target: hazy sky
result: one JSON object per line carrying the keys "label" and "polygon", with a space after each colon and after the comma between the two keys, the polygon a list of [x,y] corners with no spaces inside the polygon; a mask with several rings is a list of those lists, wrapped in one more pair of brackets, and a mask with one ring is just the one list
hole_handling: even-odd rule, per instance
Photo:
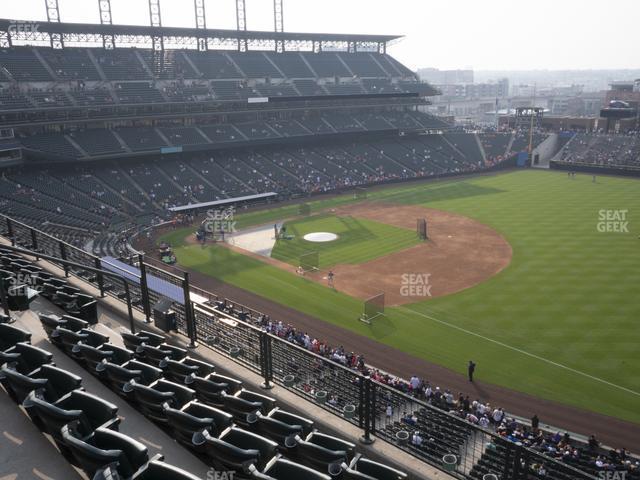
{"label": "hazy sky", "polygon": [[[284,0],[285,31],[398,34],[406,37],[389,48],[390,53],[413,69],[429,66],[441,68],[508,69],[557,69],[640,68],[640,48],[637,35],[638,20],[640,16],[640,0],[537,0],[533,1],[511,0]],[[111,0],[114,23],[133,24],[148,24],[148,0]],[[0,0],[0,17],[15,19],[46,19],[44,0]],[[98,23],[98,0],[59,0],[62,21]],[[193,0],[161,0],[163,24],[167,26],[194,26]],[[206,0],[208,26],[212,28],[235,28],[235,0]],[[272,0],[246,0],[248,29],[273,30]]]}

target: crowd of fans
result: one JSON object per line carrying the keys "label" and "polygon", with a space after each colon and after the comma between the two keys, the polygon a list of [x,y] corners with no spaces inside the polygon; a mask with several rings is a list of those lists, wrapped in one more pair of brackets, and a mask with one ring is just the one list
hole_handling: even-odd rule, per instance
{"label": "crowd of fans", "polygon": [[[592,435],[586,443],[574,440],[569,433],[557,431],[553,432],[540,429],[538,416],[534,416],[529,424],[517,420],[501,407],[492,405],[479,399],[471,399],[469,395],[460,392],[456,395],[451,391],[432,384],[427,380],[414,375],[408,381],[399,377],[388,374],[367,364],[363,355],[346,350],[343,346],[333,346],[302,331],[289,324],[273,320],[267,315],[260,315],[254,322],[265,331],[288,341],[307,350],[360,373],[380,383],[428,403],[435,407],[459,417],[470,423],[492,431],[506,439],[530,448],[559,461],[581,468],[589,468],[595,471],[606,471],[623,470],[640,473],[640,459],[631,456],[625,448],[606,451],[602,449],[596,437]],[[403,416],[401,421],[410,429],[420,421],[414,412],[409,412]],[[540,477],[546,476],[546,468],[544,464],[533,465],[536,474]],[[388,419],[392,414],[392,407],[390,402],[386,412]],[[238,314],[231,305],[231,312]],[[241,318],[247,319],[246,312]]]}
{"label": "crowd of fans", "polygon": [[627,166],[640,167],[640,132],[632,131],[624,134],[584,133],[576,134],[574,138],[569,141],[562,152],[561,159],[566,162],[573,163],[584,163],[602,166]]}

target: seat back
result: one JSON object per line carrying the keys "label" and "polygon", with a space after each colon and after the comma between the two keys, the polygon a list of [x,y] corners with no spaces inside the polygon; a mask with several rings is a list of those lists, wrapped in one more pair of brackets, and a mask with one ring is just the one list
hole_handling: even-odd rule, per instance
{"label": "seat back", "polygon": [[20,355],[17,361],[17,365],[16,369],[21,373],[26,375],[30,373],[45,364],[52,364],[53,355],[49,352],[45,350],[26,343],[20,342],[15,345],[10,351],[20,354]]}
{"label": "seat back", "polygon": [[226,383],[219,383],[200,377],[195,376],[186,379],[185,383],[196,391],[197,396],[205,403],[220,407],[224,405],[223,400],[223,396],[228,393],[228,389],[231,387]]}
{"label": "seat back", "polygon": [[105,362],[102,366],[106,378],[116,392],[122,395],[125,394],[123,387],[132,380],[140,380],[142,373],[140,370],[134,370],[108,362]]}
{"label": "seat back", "polygon": [[148,339],[145,342],[146,344],[154,346],[158,346],[165,342],[165,338],[163,335],[152,332],[145,330],[140,330],[139,335]]}
{"label": "seat back", "polygon": [[220,432],[233,425],[233,416],[230,414],[214,407],[201,403],[198,401],[192,401],[183,407],[182,411],[201,418],[203,417],[212,418],[216,426],[216,429]]}
{"label": "seat back", "polygon": [[109,351],[113,353],[112,359],[112,363],[119,365],[121,365],[132,359],[134,355],[134,352],[128,349],[121,347],[108,343],[109,344],[104,344],[99,347],[100,351],[101,350]]}
{"label": "seat back", "polygon": [[91,296],[82,294],[78,294],[77,297],[78,311],[79,309],[78,316],[84,320],[91,325],[94,325],[98,323],[98,316],[97,301]]}
{"label": "seat back", "polygon": [[25,401],[25,406],[34,413],[30,415],[37,417],[43,427],[45,432],[50,434],[56,441],[62,442],[61,430],[63,426],[71,422],[78,421],[79,428],[84,432],[91,433],[92,429],[86,420],[81,410],[69,410],[59,407],[36,396],[34,392],[30,392]]}
{"label": "seat back", "polygon": [[149,345],[143,343],[136,348],[136,356],[139,358],[144,359],[153,365],[159,367],[163,368],[165,364],[165,359],[170,358],[171,356],[171,351]]}
{"label": "seat back", "polygon": [[347,452],[349,459],[354,458],[356,445],[341,438],[315,431],[306,440],[310,442],[330,450],[342,450]]}
{"label": "seat back", "polygon": [[246,422],[246,416],[250,413],[260,411],[262,404],[259,402],[253,402],[237,397],[230,395],[222,395],[222,402],[226,410],[233,414],[236,419],[237,420],[242,423]]}
{"label": "seat back", "polygon": [[190,375],[198,373],[199,369],[197,366],[188,365],[184,363],[171,359],[166,360],[166,375],[168,379],[181,383],[185,383],[186,378]]}
{"label": "seat back", "polygon": [[239,448],[246,449],[256,449],[260,452],[261,468],[276,455],[278,448],[278,444],[271,440],[260,435],[236,427],[232,427],[224,432],[220,438],[225,441]]}
{"label": "seat back", "polygon": [[73,430],[69,428],[69,425],[64,425],[61,430],[61,434],[62,440],[71,453],[80,468],[86,473],[89,478],[93,478],[96,472],[110,465],[114,466],[118,473],[122,473],[119,468],[124,456],[122,451],[117,449],[109,449],[105,450],[97,447],[88,442],[86,442],[79,438]]}
{"label": "seat back", "polygon": [[255,465],[262,469],[267,462],[261,461],[260,452],[258,449],[241,448],[222,439],[213,437],[205,433],[204,435],[205,441],[203,445],[204,450],[208,456],[216,462],[220,462],[224,467],[231,470],[244,471],[248,471],[249,465]]}
{"label": "seat back", "polygon": [[44,330],[49,338],[51,338],[51,334],[57,327],[62,326],[66,326],[67,321],[62,318],[58,318],[50,315],[39,314],[39,318]]}
{"label": "seat back", "polygon": [[151,419],[160,423],[167,423],[164,406],[166,404],[170,407],[177,407],[176,395],[172,392],[162,392],[148,386],[133,382],[131,386],[134,399],[139,405],[144,414]]}
{"label": "seat back", "polygon": [[96,367],[104,361],[110,362],[113,356],[113,351],[103,350],[99,349],[90,345],[82,344],[83,343],[77,345],[77,354],[80,359],[86,363],[88,369],[93,373],[96,373]]}
{"label": "seat back", "polygon": [[32,375],[36,378],[48,380],[45,387],[46,393],[46,398],[52,401],[60,399],[65,395],[81,387],[82,379],[81,377],[65,370],[51,365],[44,365]]}
{"label": "seat back", "polygon": [[22,403],[28,395],[30,393],[35,390],[42,389],[47,385],[47,379],[37,379],[26,376],[13,369],[3,367],[0,371],[2,376],[2,382],[10,396],[18,403]]}
{"label": "seat back", "polygon": [[118,407],[115,405],[93,394],[79,390],[74,390],[64,397],[57,401],[55,405],[61,408],[79,410],[83,412],[83,416],[90,428],[89,431],[79,430],[85,435],[90,433],[97,428],[103,426],[114,426],[118,424],[119,420],[117,416]]}
{"label": "seat back", "polygon": [[62,319],[66,321],[66,325],[65,326],[68,330],[77,331],[88,328],[89,324],[85,321],[81,319],[74,316],[68,315],[62,315]]}
{"label": "seat back", "polygon": [[192,440],[194,433],[206,430],[212,433],[216,431],[216,426],[213,418],[205,417],[198,417],[189,413],[169,407],[166,407],[164,411],[169,426],[172,430],[175,439],[189,446],[192,446]]}
{"label": "seat back", "polygon": [[377,480],[402,480],[407,478],[407,474],[391,467],[365,458],[360,458],[356,463],[355,470],[375,478]]}
{"label": "seat back", "polygon": [[277,480],[285,480],[300,479],[304,478],[306,480],[330,480],[331,478],[328,474],[321,473],[303,465],[298,464],[280,457],[279,459],[272,463],[264,473]]}
{"label": "seat back", "polygon": [[125,366],[133,369],[140,370],[142,374],[140,383],[147,385],[149,385],[155,381],[161,379],[163,375],[163,371],[161,369],[140,361],[136,360],[130,360]]}
{"label": "seat back", "polygon": [[16,344],[20,342],[30,343],[31,339],[31,333],[15,326],[2,323],[0,323],[0,350],[5,350],[12,347]]}
{"label": "seat back", "polygon": [[139,333],[135,334],[128,332],[124,331],[120,333],[124,344],[127,349],[135,351],[137,347],[144,343],[149,345],[150,340],[149,338]]}
{"label": "seat back", "polygon": [[205,378],[213,382],[218,383],[224,383],[228,384],[227,393],[232,394],[238,391],[242,388],[242,381],[237,379],[216,373],[213,373]]}
{"label": "seat back", "polygon": [[267,417],[260,415],[249,414],[247,421],[252,429],[265,436],[283,445],[286,438],[290,436],[303,435],[303,427],[299,425],[290,425],[273,418]]}
{"label": "seat back", "polygon": [[177,408],[181,408],[189,402],[195,399],[195,391],[187,387],[174,382],[162,379],[160,379],[152,386],[157,390],[163,392],[171,392],[175,394],[177,404]]}
{"label": "seat back", "polygon": [[82,331],[76,332],[63,327],[60,327],[51,335],[58,338],[63,349],[70,355],[73,351],[73,347],[79,342],[86,342],[89,336],[86,334],[80,332]]}
{"label": "seat back", "polygon": [[97,348],[98,347],[109,342],[109,336],[101,334],[93,330],[87,328],[82,330],[78,333],[83,334],[89,336],[85,342],[86,343]]}
{"label": "seat back", "polygon": [[301,425],[303,428],[303,436],[307,435],[313,430],[314,426],[313,420],[308,419],[304,417],[279,409],[281,408],[276,408],[269,413],[269,417],[270,417],[290,425]]}
{"label": "seat back", "polygon": [[151,461],[144,470],[138,475],[136,475],[135,480],[199,480],[199,478],[177,467],[161,462],[155,461]]}
{"label": "seat back", "polygon": [[118,464],[118,471],[124,478],[128,478],[141,468],[149,459],[147,447],[138,441],[122,433],[106,428],[97,428],[93,435],[93,444],[98,447],[104,450],[116,449],[124,452]]}

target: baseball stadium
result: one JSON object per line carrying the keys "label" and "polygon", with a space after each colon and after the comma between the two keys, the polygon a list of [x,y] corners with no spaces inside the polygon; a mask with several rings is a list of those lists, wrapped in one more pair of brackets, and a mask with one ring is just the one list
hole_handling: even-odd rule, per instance
{"label": "baseball stadium", "polygon": [[521,107],[497,127],[464,127],[428,108],[440,92],[387,52],[401,36],[286,32],[282,0],[273,1],[274,31],[247,30],[245,2],[236,1],[236,29],[208,29],[205,10],[214,3],[194,0],[195,28],[162,26],[160,0],[149,0],[149,25],[114,24],[109,0],[96,0],[100,24],[64,22],[57,0],[46,0],[46,23],[0,19],[0,402],[0,478],[188,480],[201,479],[352,480],[453,479],[484,480],[640,480],[640,258],[640,89],[601,109],[599,132],[543,126],[543,109]]}

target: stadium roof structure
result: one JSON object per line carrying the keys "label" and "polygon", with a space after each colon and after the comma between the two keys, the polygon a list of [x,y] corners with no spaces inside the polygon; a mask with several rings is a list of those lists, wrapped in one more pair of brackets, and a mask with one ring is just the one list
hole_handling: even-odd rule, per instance
{"label": "stadium roof structure", "polygon": [[106,48],[137,46],[159,49],[170,48],[190,48],[202,50],[215,49],[241,49],[242,44],[248,45],[250,50],[275,50],[276,43],[283,43],[286,51],[288,46],[297,51],[321,51],[327,49],[354,52],[359,50],[385,52],[388,43],[403,38],[398,35],[380,35],[286,32],[172,27],[158,27],[135,25],[23,21],[7,19],[0,19],[0,48],[8,48],[15,45],[50,45],[55,48],[64,48],[65,44],[71,44],[75,47],[102,45]]}

